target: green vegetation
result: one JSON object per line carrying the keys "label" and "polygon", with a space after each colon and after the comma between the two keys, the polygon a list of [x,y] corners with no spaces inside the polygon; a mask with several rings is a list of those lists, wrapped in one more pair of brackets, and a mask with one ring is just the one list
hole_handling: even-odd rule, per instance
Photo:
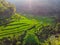
{"label": "green vegetation", "polygon": [[[16,13],[16,11],[14,10],[16,10],[14,6],[13,6],[7,2],[6,2],[3,0],[1,0],[0,3],[0,10],[1,8],[0,13],[0,18],[1,16],[0,21],[0,45],[60,45],[60,23],[55,23],[55,18],[51,17],[35,17],[31,18],[33,17],[28,18],[24,16],[23,16],[20,14]],[[7,11],[9,12],[6,12]]]}

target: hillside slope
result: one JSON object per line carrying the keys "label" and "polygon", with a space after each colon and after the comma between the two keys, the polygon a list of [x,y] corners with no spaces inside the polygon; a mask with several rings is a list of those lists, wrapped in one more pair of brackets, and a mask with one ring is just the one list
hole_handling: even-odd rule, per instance
{"label": "hillside slope", "polygon": [[31,17],[33,18],[23,16],[20,14],[16,13],[15,7],[14,7],[10,4],[9,3],[4,1],[5,0],[0,0],[0,10],[1,8],[0,13],[0,45],[29,45],[27,44],[32,45],[56,45],[54,44],[59,45],[60,43],[59,39],[60,41],[60,35],[59,37],[60,33],[60,24],[55,24],[54,20],[55,22],[54,18],[42,17],[33,17],[35,18]]}
{"label": "hillside slope", "polygon": [[5,19],[9,21],[7,24],[7,21],[5,25],[4,21],[2,25],[1,23],[0,30],[0,38],[5,36],[5,38],[8,34],[10,37],[11,33],[13,35],[21,32],[22,31],[29,30],[27,29],[32,30],[29,28],[33,28],[31,29],[35,28],[35,26],[39,23],[35,20],[30,20],[25,17],[18,14],[14,14],[16,15],[11,15],[13,16],[8,19]]}

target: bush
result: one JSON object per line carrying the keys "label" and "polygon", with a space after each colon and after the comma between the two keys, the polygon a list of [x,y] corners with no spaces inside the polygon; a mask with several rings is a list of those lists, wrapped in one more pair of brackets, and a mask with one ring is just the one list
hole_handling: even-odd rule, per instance
{"label": "bush", "polygon": [[24,39],[23,44],[24,45],[39,45],[39,41],[37,37],[33,34],[27,34]]}

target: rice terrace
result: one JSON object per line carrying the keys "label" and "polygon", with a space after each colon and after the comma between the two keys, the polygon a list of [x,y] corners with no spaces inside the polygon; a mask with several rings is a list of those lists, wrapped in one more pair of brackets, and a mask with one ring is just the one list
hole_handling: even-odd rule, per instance
{"label": "rice terrace", "polygon": [[[58,9],[55,10],[55,7],[53,10],[53,8],[50,10],[49,8],[50,8],[52,7],[47,8],[49,9],[47,10],[46,11],[47,7],[46,5],[47,5],[48,2],[46,0],[44,1],[41,0],[39,3],[39,1],[29,0],[20,0],[21,1],[19,2],[19,0],[14,0],[15,1],[9,0],[0,0],[0,45],[60,45],[60,12],[59,14],[60,10]],[[37,7],[40,6],[39,10]],[[46,10],[45,7],[44,6],[45,4],[46,8]],[[40,7],[44,7],[44,8],[42,8]],[[19,7],[18,4],[20,5]],[[52,2],[54,2],[53,0]],[[20,4],[19,3],[22,3]]]}

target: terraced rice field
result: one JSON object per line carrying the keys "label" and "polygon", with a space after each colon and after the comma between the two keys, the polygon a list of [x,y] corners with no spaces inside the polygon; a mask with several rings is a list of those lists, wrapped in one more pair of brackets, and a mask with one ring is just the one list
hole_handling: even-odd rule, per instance
{"label": "terraced rice field", "polygon": [[[42,24],[41,25],[41,23],[36,20],[32,20],[34,19],[30,20],[24,17],[20,17],[20,20],[19,18],[15,18],[13,15],[13,17],[10,21],[5,27],[4,25],[6,24],[2,24],[0,27],[0,38],[6,37],[14,35],[23,33],[25,31],[33,30],[30,32],[33,32],[40,28]],[[49,25],[47,24],[43,24],[43,25],[47,26],[45,25]],[[17,13],[16,15],[18,15]],[[41,20],[41,22],[42,22],[42,21]]]}

